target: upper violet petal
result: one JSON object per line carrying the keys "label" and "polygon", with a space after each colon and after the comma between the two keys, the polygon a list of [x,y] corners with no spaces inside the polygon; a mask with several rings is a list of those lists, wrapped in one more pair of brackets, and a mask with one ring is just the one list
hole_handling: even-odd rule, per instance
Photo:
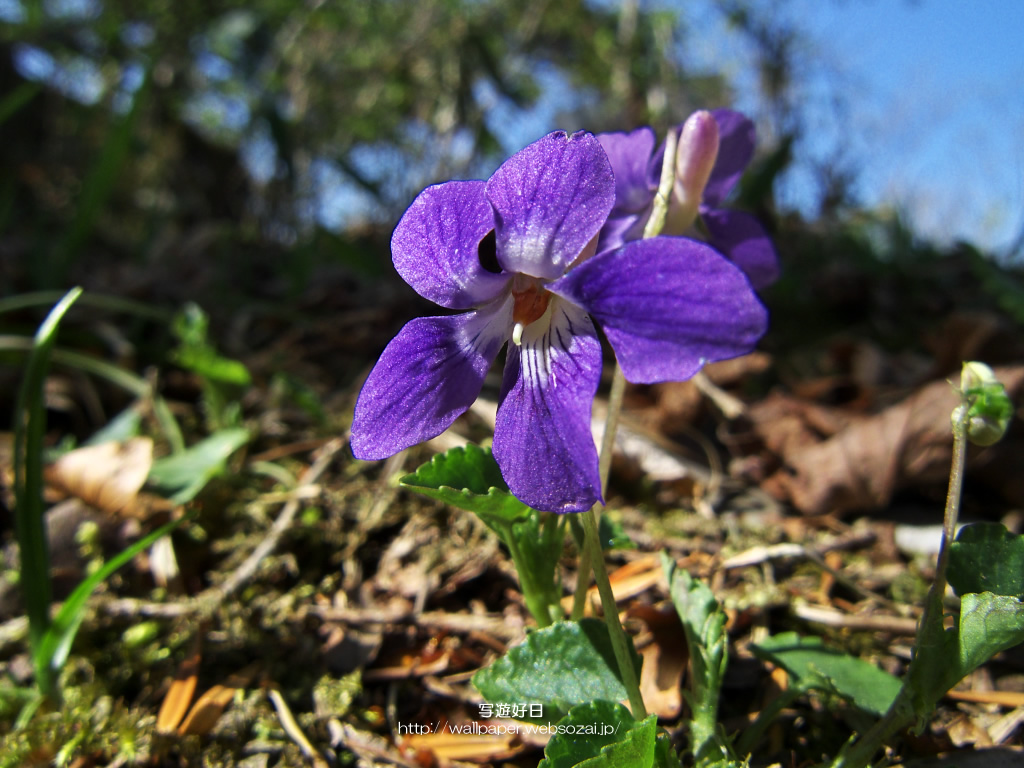
{"label": "upper violet petal", "polygon": [[559,513],[585,511],[601,498],[597,451],[590,427],[592,404],[600,378],[602,360],[600,343],[590,318],[579,308],[554,297],[545,316],[527,327],[520,346],[509,346],[493,446],[493,454],[512,493],[532,508]]}
{"label": "upper violet petal", "polygon": [[487,372],[510,333],[512,300],[510,296],[476,311],[448,317],[427,317],[411,320],[388,345],[364,384],[356,403],[351,432],[351,448],[357,458],[371,460],[386,458],[405,448],[436,436],[449,427],[478,397]]}
{"label": "upper violet petal", "polygon": [[767,328],[767,314],[742,271],[710,246],[687,238],[659,237],[631,242],[617,250],[598,255],[573,268],[567,275],[546,287],[550,292],[564,297],[589,311],[603,328],[627,379],[636,384],[688,379],[706,363],[734,357],[750,352]]}
{"label": "upper violet petal", "polygon": [[718,207],[725,199],[737,183],[753,157],[756,140],[756,130],[753,122],[743,114],[729,109],[720,109],[711,111],[719,127],[719,148],[718,157],[705,188],[703,200],[708,206]]}
{"label": "upper violet petal", "polygon": [[597,138],[607,155],[614,175],[616,198],[611,217],[640,213],[652,203],[655,189],[651,188],[648,176],[648,167],[655,144],[655,133],[650,127],[641,127],[629,133],[618,132],[598,134]]}
{"label": "upper violet petal", "polygon": [[777,254],[770,238],[758,220],[753,216],[743,212],[702,207],[701,215],[710,236],[710,244],[731,259],[747,276],[754,288],[759,290],[775,282],[779,275],[779,264]]}
{"label": "upper violet petal", "polygon": [[510,276],[489,272],[480,264],[479,244],[495,225],[493,212],[486,198],[484,181],[452,181],[426,188],[416,198],[402,217],[393,234],[391,244],[394,265],[404,280],[422,296],[441,306],[453,309],[466,309],[483,304],[497,297],[508,282]]}
{"label": "upper violet petal", "polygon": [[563,132],[554,132],[528,146],[507,160],[487,182],[486,193],[494,209],[498,262],[506,272],[522,273],[544,279],[554,279],[562,274],[600,230],[613,206],[615,198],[615,182],[608,159],[595,136],[581,131],[570,136]]}

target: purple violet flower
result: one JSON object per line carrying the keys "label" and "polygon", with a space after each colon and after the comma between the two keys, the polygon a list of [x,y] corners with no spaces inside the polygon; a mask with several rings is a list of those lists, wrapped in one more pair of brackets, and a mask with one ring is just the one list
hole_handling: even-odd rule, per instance
{"label": "purple violet flower", "polygon": [[[739,180],[753,156],[756,131],[751,120],[740,113],[726,109],[710,111],[697,111],[682,125],[674,128],[681,133],[676,158],[676,177],[664,234],[681,235],[690,230],[698,214],[707,233],[709,244],[727,256],[745,272],[756,290],[768,286],[778,278],[778,260],[770,239],[761,224],[750,214],[723,208],[722,204]],[[664,144],[655,153],[655,133],[645,126],[630,133],[599,134],[598,138],[609,157],[616,179],[616,202],[599,242],[598,252],[621,246],[625,242],[640,238],[651,211],[661,172]]]}
{"label": "purple violet flower", "polygon": [[412,319],[388,345],[360,391],[353,418],[351,444],[355,457],[376,461],[441,433],[472,404],[501,348],[509,341],[493,445],[494,456],[513,495],[534,508],[561,513],[583,511],[601,498],[596,446],[590,428],[592,403],[601,377],[602,351],[592,318],[601,324],[628,380],[645,383],[689,378],[707,362],[749,353],[766,328],[766,313],[741,271],[709,246],[686,238],[664,237],[638,241],[594,256],[597,237],[616,200],[616,184],[608,158],[593,134],[554,132],[507,159],[488,181],[451,181],[426,188],[414,201],[397,225],[392,240],[393,261],[400,276],[423,297],[462,314]]}

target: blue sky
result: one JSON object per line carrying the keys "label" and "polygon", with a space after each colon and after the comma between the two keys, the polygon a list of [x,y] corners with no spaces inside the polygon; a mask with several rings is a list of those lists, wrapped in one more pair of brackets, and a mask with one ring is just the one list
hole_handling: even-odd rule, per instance
{"label": "blue sky", "polygon": [[[776,188],[781,205],[813,216],[818,187],[813,162],[840,151],[858,172],[855,190],[861,203],[869,207],[888,206],[898,211],[922,234],[943,244],[965,238],[1001,256],[1024,228],[1024,0],[753,0],[753,13],[769,15],[801,32],[799,102],[809,129],[807,141],[798,148],[795,167]],[[688,31],[679,52],[688,67],[724,73],[737,89],[736,107],[756,117],[764,111],[758,99],[753,55],[742,39],[726,26],[717,2],[709,0],[637,0],[643,5],[681,9]],[[554,126],[558,110],[570,106],[571,95],[558,79],[545,85],[545,93],[533,114],[514,121],[497,105],[493,115],[514,150]],[[617,7],[621,0],[588,0],[604,7]],[[843,108],[835,109],[837,95]]]}
{"label": "blue sky", "polygon": [[[943,242],[962,237],[1002,252],[1024,227],[1024,3],[1013,0],[795,0],[777,3],[764,0],[809,34],[811,49],[807,54],[816,71],[808,73],[811,84],[809,109],[819,111],[828,82],[847,99],[849,110],[839,125],[824,119],[819,139],[821,150],[842,141],[862,168],[858,192],[866,205],[887,204],[900,208],[921,231]],[[782,192],[798,205],[803,194],[797,174]]]}

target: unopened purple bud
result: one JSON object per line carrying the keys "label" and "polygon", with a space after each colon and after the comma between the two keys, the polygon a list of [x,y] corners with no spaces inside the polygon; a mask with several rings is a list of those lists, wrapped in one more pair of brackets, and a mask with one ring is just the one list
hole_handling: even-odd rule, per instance
{"label": "unopened purple bud", "polygon": [[676,157],[674,185],[664,232],[668,234],[680,235],[690,228],[696,219],[704,190],[716,161],[719,148],[719,128],[714,116],[709,111],[701,110],[692,114],[681,127]]}

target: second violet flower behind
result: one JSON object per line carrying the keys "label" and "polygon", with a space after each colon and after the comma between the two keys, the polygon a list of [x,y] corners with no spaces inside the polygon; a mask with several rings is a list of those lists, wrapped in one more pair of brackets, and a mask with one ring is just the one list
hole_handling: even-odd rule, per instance
{"label": "second violet flower behind", "polygon": [[426,188],[403,215],[392,237],[393,263],[404,280],[423,297],[462,314],[414,319],[390,342],[360,392],[353,419],[351,445],[357,459],[378,460],[442,433],[477,399],[488,370],[509,339],[493,445],[494,456],[513,495],[533,508],[560,513],[584,511],[601,498],[597,451],[590,427],[592,405],[601,375],[602,351],[592,319],[600,323],[628,381],[641,383],[688,379],[706,363],[749,353],[766,329],[767,315],[743,272],[709,245],[677,236],[634,241],[594,256],[598,237],[616,202],[616,183],[609,160],[597,138],[587,132],[554,132],[507,159],[488,181],[451,181]]}

